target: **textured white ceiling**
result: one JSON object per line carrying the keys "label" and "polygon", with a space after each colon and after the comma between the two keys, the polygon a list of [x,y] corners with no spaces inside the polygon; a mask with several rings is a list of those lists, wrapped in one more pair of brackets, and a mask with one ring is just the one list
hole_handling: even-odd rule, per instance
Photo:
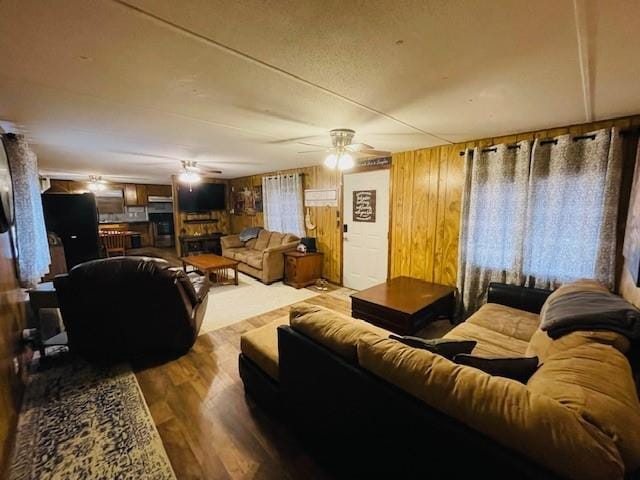
{"label": "textured white ceiling", "polygon": [[0,126],[25,133],[32,141],[44,172],[63,177],[101,174],[109,178],[166,183],[179,166],[179,159],[197,160],[222,171],[225,178],[321,163],[322,154],[298,154],[314,148],[308,144],[329,145],[328,129],[343,127],[356,129],[356,140],[382,149],[398,151],[501,134],[581,122],[640,112],[640,63],[634,53],[640,51],[640,2],[633,0],[458,1],[454,0],[355,1],[197,0],[70,0],[46,2],[39,0],[0,0]]}

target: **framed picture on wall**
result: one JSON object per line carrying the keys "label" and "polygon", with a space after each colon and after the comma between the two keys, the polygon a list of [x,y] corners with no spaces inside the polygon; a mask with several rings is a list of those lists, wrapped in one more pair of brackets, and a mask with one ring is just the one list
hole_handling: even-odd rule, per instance
{"label": "framed picture on wall", "polygon": [[234,203],[234,214],[241,215],[249,215],[251,216],[263,211],[262,186],[255,186],[251,188],[245,186],[234,192],[233,205]]}

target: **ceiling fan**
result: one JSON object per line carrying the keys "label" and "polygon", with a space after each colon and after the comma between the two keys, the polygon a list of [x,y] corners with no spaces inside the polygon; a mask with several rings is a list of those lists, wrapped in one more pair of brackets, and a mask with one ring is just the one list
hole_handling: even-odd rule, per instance
{"label": "ceiling fan", "polygon": [[182,168],[178,175],[178,181],[188,185],[190,190],[192,185],[195,184],[200,183],[204,177],[212,177],[216,174],[221,174],[222,170],[216,170],[205,167],[198,166],[197,161],[187,160],[181,160]]}
{"label": "ceiling fan", "polygon": [[355,164],[354,158],[379,157],[389,156],[390,152],[386,151],[376,150],[371,146],[363,143],[351,143],[355,135],[355,130],[343,129],[334,129],[330,131],[332,146],[325,150],[316,150],[297,152],[302,154],[326,151],[328,154],[324,162],[325,166],[331,169],[337,168],[343,170],[352,168]]}

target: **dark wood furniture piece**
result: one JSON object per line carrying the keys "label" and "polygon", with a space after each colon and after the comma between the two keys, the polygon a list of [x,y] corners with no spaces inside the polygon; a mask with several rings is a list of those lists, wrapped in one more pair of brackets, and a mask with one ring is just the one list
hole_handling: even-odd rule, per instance
{"label": "dark wood furniture piece", "polygon": [[218,255],[222,254],[220,239],[225,234],[221,233],[214,233],[206,235],[192,235],[194,236],[183,235],[179,237],[181,248],[181,253],[183,256],[187,256],[205,253],[212,253]]}
{"label": "dark wood furniture piece", "polygon": [[356,293],[351,295],[352,303],[352,316],[364,320],[402,335],[411,335],[421,329],[430,321],[442,317],[453,318],[455,305],[455,288],[448,286],[429,282],[409,277],[397,277],[384,283]]}
{"label": "dark wood furniture piece", "polygon": [[53,346],[67,345],[67,336],[65,331],[48,338],[45,338],[44,328],[41,322],[40,310],[44,308],[59,308],[59,303],[57,293],[55,288],[53,282],[46,282],[37,285],[37,286],[28,290],[29,299],[29,303],[36,322],[38,333],[38,346],[41,360],[46,356],[46,347]]}
{"label": "dark wood furniture piece", "polygon": [[[233,284],[238,285],[238,261],[214,254],[204,254],[191,256],[181,257],[185,271],[187,271],[187,266],[192,266],[198,271],[208,276],[213,283],[224,284]],[[228,270],[233,270],[233,279],[228,274]]]}
{"label": "dark wood furniture piece", "polygon": [[322,277],[323,254],[320,252],[308,253],[304,253],[296,251],[284,252],[285,263],[284,276],[284,283],[299,289],[313,284]]}

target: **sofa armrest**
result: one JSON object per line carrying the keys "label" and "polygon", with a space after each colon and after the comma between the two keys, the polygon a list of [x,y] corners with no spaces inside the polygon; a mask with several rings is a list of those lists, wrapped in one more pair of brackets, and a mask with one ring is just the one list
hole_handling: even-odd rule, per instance
{"label": "sofa armrest", "polygon": [[228,235],[220,238],[221,245],[222,249],[237,248],[244,246],[244,243],[240,240],[239,235]]}
{"label": "sofa armrest", "polygon": [[487,297],[487,303],[495,303],[515,308],[529,312],[539,314],[543,305],[547,298],[552,292],[551,290],[517,286],[494,282],[490,282]]}
{"label": "sofa armrest", "polygon": [[275,247],[271,247],[264,250],[263,253],[264,255],[268,255],[272,253],[282,253],[295,250],[299,243],[300,242],[296,241],[295,242],[291,242]]}

